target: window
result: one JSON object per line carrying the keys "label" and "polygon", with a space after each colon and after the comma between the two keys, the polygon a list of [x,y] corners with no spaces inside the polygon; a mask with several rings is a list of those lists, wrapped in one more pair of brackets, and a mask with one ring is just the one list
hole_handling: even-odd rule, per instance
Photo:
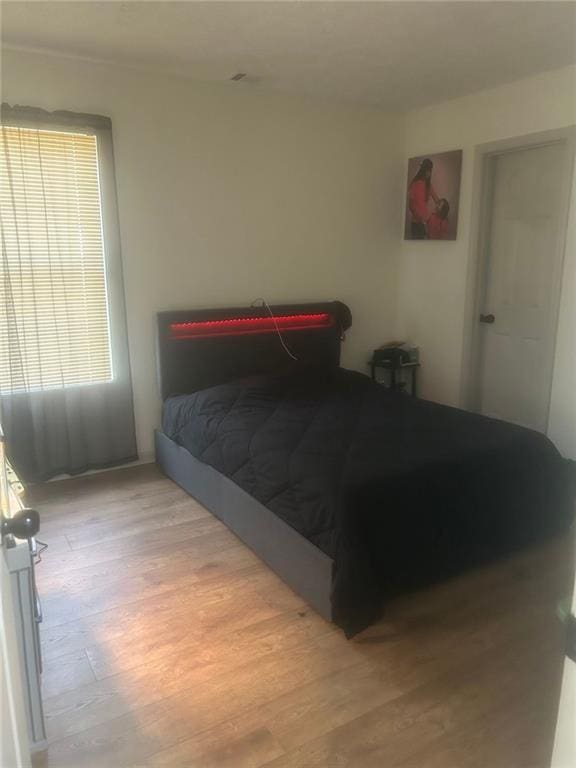
{"label": "window", "polygon": [[0,392],[4,394],[112,381],[112,363],[99,178],[97,136],[86,133],[2,126],[0,130],[0,219],[2,234],[2,252],[0,268]]}

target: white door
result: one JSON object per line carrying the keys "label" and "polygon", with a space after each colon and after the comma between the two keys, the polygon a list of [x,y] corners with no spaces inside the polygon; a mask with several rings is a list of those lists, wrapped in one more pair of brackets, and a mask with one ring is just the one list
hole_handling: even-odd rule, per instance
{"label": "white door", "polygon": [[492,191],[485,251],[486,264],[483,300],[481,304],[477,408],[481,413],[543,431],[547,428],[562,258],[563,225],[564,167],[567,155],[564,142],[505,152],[492,158]]}
{"label": "white door", "polygon": [[15,625],[15,616],[12,598],[10,575],[5,560],[3,547],[0,546],[0,712],[0,767],[5,768],[26,768],[30,766],[30,755],[28,743],[24,698],[21,683],[20,660],[17,643]]}

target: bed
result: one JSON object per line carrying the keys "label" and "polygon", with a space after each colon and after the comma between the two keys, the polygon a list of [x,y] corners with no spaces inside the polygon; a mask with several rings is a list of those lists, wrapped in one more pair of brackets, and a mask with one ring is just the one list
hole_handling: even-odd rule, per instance
{"label": "bed", "polygon": [[158,314],[158,354],[160,387],[163,400],[162,429],[156,433],[156,459],[163,471],[220,518],[326,619],[337,623],[349,638],[379,618],[388,599],[403,591],[414,589],[491,560],[566,529],[572,518],[574,494],[573,470],[544,435],[523,428],[386,390],[364,375],[339,368],[341,338],[351,325],[351,311],[340,302],[316,304],[168,312]]}

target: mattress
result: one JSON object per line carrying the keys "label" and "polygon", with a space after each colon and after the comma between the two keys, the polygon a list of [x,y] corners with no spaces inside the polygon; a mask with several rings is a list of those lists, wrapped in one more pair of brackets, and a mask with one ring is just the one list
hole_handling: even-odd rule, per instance
{"label": "mattress", "polygon": [[167,436],[241,487],[334,560],[333,618],[350,636],[380,617],[386,600],[401,591],[422,586],[566,529],[572,518],[575,487],[573,467],[544,435],[521,427],[389,391],[361,374],[341,369],[329,372],[241,379],[188,395],[169,397],[163,405],[162,430]]}

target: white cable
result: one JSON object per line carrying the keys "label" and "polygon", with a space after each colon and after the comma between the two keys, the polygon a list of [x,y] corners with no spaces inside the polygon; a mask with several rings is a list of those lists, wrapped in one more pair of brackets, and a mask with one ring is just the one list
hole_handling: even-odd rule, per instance
{"label": "white cable", "polygon": [[269,305],[264,298],[258,298],[252,302],[251,306],[254,307],[257,302],[262,302],[262,304],[268,311],[274,323],[277,334],[283,347],[286,352],[293,360],[298,361],[298,359],[290,350],[285,342],[281,332],[278,325],[277,321]]}

